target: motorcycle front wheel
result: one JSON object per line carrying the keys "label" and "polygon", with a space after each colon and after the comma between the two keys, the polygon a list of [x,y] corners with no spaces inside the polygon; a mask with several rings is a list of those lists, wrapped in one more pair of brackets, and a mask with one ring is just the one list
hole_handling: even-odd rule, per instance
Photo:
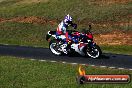
{"label": "motorcycle front wheel", "polygon": [[99,46],[97,45],[94,46],[89,48],[90,47],[87,47],[86,52],[87,56],[88,56],[95,59],[100,57],[102,53],[102,52]]}

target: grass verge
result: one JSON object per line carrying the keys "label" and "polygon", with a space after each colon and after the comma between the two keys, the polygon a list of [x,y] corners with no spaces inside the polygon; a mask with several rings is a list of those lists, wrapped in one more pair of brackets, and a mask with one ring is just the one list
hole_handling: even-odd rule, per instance
{"label": "grass verge", "polygon": [[[46,47],[46,48],[48,47],[48,43],[45,39],[45,36],[48,30],[56,30],[54,29],[56,25],[53,26],[48,24],[44,25],[35,24],[27,23],[23,23],[11,22],[7,22],[5,23],[0,23],[0,42],[1,44],[5,44],[18,45],[31,46]],[[116,53],[125,54],[132,54],[132,46],[128,45],[130,46],[124,45],[117,45],[113,46],[107,45],[102,45],[101,48],[104,52]]]}
{"label": "grass verge", "polygon": [[[128,84],[91,84],[79,85],[76,83],[76,79],[75,79],[78,73],[78,65],[74,65],[58,63],[45,62],[35,61],[26,60],[21,58],[12,57],[6,56],[0,56],[0,87],[3,88],[41,88],[89,88],[111,88],[131,88],[132,86],[132,82],[131,82]],[[86,72],[88,74],[131,74],[132,76],[132,71],[125,70],[121,70],[102,68],[96,68],[88,66],[85,66]]]}
{"label": "grass verge", "polygon": [[103,52],[110,53],[123,54],[125,54],[132,55],[132,46],[130,45],[101,45],[101,50],[102,48]]}
{"label": "grass verge", "polygon": [[107,5],[105,0],[100,3],[99,4],[98,0],[88,0],[90,1],[84,0],[85,1],[79,0],[63,0],[57,1],[59,0],[53,0],[45,2],[35,3],[30,4],[26,4],[18,3],[22,0],[7,0],[0,2],[0,17],[9,18],[19,16],[42,16],[48,19],[62,19],[64,16],[65,15],[69,13],[70,14],[76,19],[79,18],[79,20],[83,20],[102,21],[110,20],[111,21],[115,21],[119,20],[119,21],[123,20],[127,20],[130,18],[126,17],[123,17],[131,14],[132,14],[131,8],[132,2],[130,1],[126,3],[123,4],[119,3],[115,3]]}
{"label": "grass verge", "polygon": [[20,45],[34,46],[38,46],[45,47],[47,46],[47,41],[45,40],[45,36],[48,30],[52,30],[52,26],[47,24],[48,25],[41,25],[26,23],[9,22],[8,22],[6,23],[1,23],[0,26],[0,43],[5,44]]}

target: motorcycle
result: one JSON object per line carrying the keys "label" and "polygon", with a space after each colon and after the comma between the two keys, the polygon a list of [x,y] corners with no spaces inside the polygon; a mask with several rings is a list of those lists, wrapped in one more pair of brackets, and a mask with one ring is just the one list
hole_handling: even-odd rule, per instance
{"label": "motorcycle", "polygon": [[[78,42],[70,41],[68,43],[70,42],[69,46],[70,45],[67,50],[68,53],[65,55],[69,55],[70,56],[76,53],[81,55],[82,56],[86,56],[96,59],[94,58],[99,58],[101,56],[102,52],[99,46],[95,43],[94,44],[93,37],[93,36],[91,32],[90,33],[90,29],[88,30],[84,30],[84,32],[81,32],[69,30],[67,31],[69,35],[73,38],[75,39],[73,40],[78,40]],[[49,41],[49,48],[54,55],[59,55],[57,56],[65,54],[62,49],[61,45],[62,46],[64,45],[62,41],[58,39],[57,39],[56,35],[56,31],[48,31],[47,35],[46,36],[46,40]]]}

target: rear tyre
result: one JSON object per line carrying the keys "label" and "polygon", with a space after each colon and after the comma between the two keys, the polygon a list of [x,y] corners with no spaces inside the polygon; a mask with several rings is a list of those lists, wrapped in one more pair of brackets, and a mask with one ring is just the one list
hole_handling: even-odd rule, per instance
{"label": "rear tyre", "polygon": [[51,42],[50,40],[49,47],[49,48],[53,54],[58,56],[62,54],[62,52],[58,50],[59,48],[58,42],[54,40],[52,40]]}
{"label": "rear tyre", "polygon": [[87,47],[86,52],[86,54],[90,57],[95,59],[100,57],[102,53],[102,52],[99,46],[97,45],[96,45],[91,48]]}

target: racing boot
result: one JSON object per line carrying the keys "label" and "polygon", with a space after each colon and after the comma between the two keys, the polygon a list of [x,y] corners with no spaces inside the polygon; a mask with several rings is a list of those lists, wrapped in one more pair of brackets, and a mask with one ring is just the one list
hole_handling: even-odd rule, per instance
{"label": "racing boot", "polygon": [[66,47],[67,49],[67,44],[63,44],[62,46],[61,44],[61,48],[64,53],[67,54],[67,50]]}

